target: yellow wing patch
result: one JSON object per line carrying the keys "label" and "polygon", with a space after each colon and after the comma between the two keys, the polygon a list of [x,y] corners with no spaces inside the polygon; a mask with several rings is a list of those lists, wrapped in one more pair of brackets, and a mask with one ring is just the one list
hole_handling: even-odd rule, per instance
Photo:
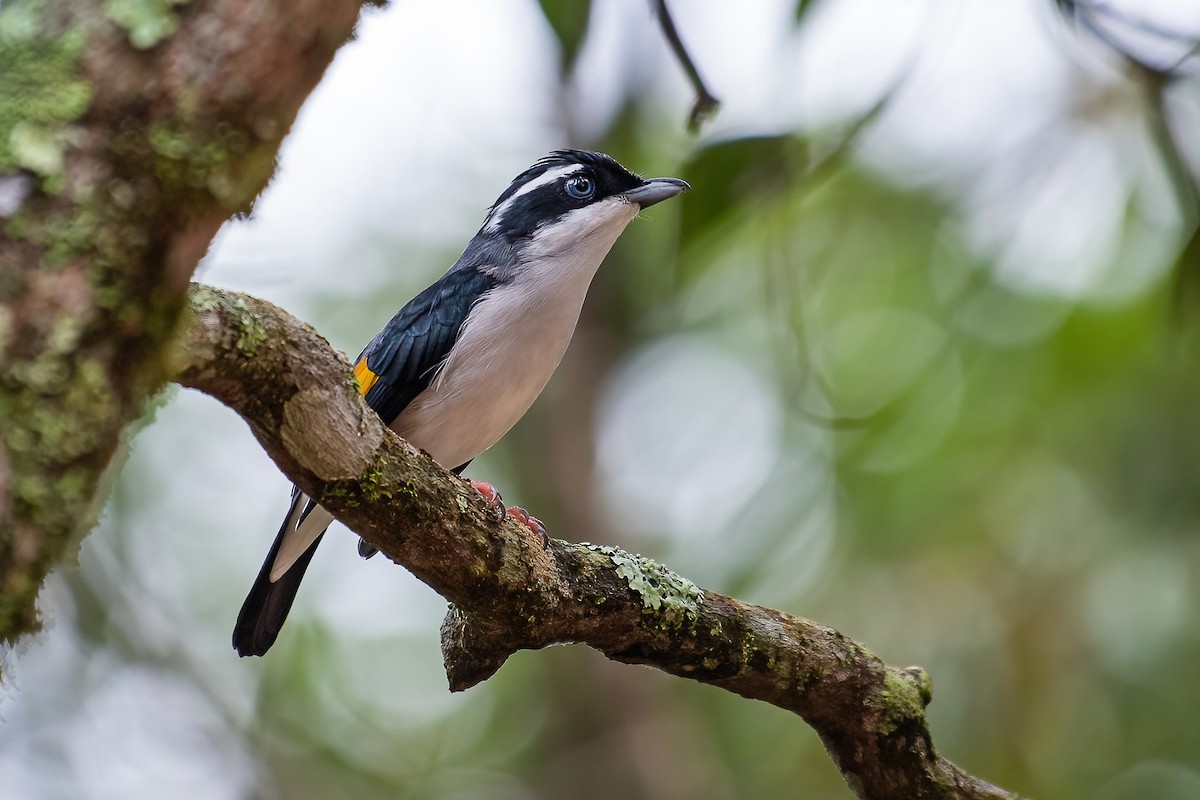
{"label": "yellow wing patch", "polygon": [[365,396],[378,379],[378,375],[369,369],[365,356],[355,365],[353,373],[358,385],[360,393]]}

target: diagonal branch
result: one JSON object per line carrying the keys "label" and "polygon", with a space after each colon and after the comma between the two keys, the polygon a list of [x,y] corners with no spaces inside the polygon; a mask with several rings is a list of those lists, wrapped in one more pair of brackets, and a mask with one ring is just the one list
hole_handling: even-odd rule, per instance
{"label": "diagonal branch", "polygon": [[196,284],[189,294],[192,322],[183,339],[179,383],[210,394],[239,413],[280,469],[357,533],[453,603],[442,628],[443,652],[451,689],[460,691],[492,676],[513,652],[564,642],[583,642],[619,662],[644,664],[793,711],[816,729],[851,788],[862,798],[1014,798],[1010,794],[968,774],[936,753],[923,712],[931,697],[931,680],[921,668],[897,669],[886,665],[864,647],[824,625],[704,590],[650,560],[613,548],[540,540],[519,523],[494,519],[482,499],[454,476],[389,431],[359,397],[346,360],[308,326],[263,300]]}

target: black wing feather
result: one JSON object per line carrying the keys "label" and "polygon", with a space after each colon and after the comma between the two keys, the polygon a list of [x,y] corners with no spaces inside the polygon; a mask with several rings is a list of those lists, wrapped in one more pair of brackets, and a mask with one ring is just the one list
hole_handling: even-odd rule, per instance
{"label": "black wing feather", "polygon": [[366,395],[366,402],[389,426],[413,399],[428,387],[437,370],[450,351],[473,304],[485,293],[496,285],[496,279],[474,267],[457,266],[403,307],[360,354],[359,359],[366,358],[368,369],[379,377]]}

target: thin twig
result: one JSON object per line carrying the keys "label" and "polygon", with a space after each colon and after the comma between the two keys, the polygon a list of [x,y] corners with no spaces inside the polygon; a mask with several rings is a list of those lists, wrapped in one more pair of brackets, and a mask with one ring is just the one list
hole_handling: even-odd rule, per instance
{"label": "thin twig", "polygon": [[705,120],[715,112],[720,104],[720,100],[710,92],[680,37],[667,6],[666,0],[655,0],[655,8],[664,36],[685,72],[696,94],[696,98],[689,116],[688,125],[689,131],[696,133]]}

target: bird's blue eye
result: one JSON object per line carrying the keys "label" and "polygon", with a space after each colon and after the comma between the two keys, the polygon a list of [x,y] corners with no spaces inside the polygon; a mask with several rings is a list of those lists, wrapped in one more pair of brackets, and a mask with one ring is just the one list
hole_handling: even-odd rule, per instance
{"label": "bird's blue eye", "polygon": [[578,175],[569,179],[565,185],[565,190],[568,195],[573,198],[582,200],[591,197],[595,192],[595,184],[593,180],[585,176]]}

